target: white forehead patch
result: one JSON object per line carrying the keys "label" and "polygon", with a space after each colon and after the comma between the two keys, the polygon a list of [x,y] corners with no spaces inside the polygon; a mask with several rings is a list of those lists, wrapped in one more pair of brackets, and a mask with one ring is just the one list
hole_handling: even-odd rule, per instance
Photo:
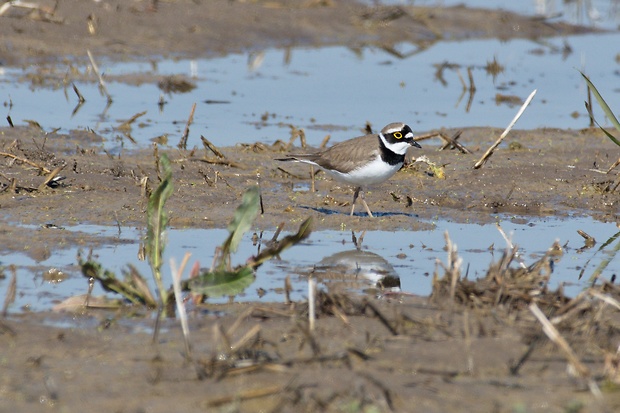
{"label": "white forehead patch", "polygon": [[401,131],[404,127],[405,125],[401,123],[396,123],[398,124],[392,124],[391,127],[384,129],[382,132],[386,134],[390,134]]}

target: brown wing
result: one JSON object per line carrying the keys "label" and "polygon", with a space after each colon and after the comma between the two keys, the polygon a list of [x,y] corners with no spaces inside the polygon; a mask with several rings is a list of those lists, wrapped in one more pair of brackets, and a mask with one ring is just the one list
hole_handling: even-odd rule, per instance
{"label": "brown wing", "polygon": [[305,158],[326,169],[332,169],[337,170],[343,173],[347,173],[359,166],[360,164],[369,162],[375,158],[378,154],[378,139],[377,135],[371,134],[344,141],[336,144],[326,150],[316,154],[310,155]]}

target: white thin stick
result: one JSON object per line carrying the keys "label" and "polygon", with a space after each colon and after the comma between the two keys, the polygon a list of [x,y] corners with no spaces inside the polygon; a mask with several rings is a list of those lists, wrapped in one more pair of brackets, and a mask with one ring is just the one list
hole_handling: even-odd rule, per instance
{"label": "white thin stick", "polygon": [[513,119],[508,126],[501,135],[492,146],[491,146],[474,166],[474,169],[478,169],[486,162],[487,158],[491,156],[492,153],[495,149],[503,140],[507,135],[521,116],[527,107],[530,103],[537,91],[536,88],[528,97],[519,110]]}
{"label": "white thin stick", "polygon": [[87,48],[87,53],[94,71],[98,78],[98,80],[103,91],[107,98],[109,104],[113,101],[111,96],[108,91],[104,80],[102,76],[91,52]]}
{"label": "white thin stick", "polygon": [[189,361],[191,357],[189,339],[189,331],[187,314],[183,302],[181,288],[181,275],[191,255],[188,251],[185,255],[179,270],[176,267],[176,262],[174,258],[170,258],[170,264],[173,282],[173,289],[174,291],[177,310],[181,324],[184,337],[186,357]]}
{"label": "white thin stick", "polygon": [[309,313],[309,325],[310,331],[313,331],[315,327],[315,321],[316,315],[315,310],[315,297],[316,281],[314,277],[308,277],[308,291]]}
{"label": "white thin stick", "polygon": [[42,8],[38,4],[26,2],[18,1],[9,1],[0,6],[0,15],[4,14],[11,6],[16,7],[20,7],[28,9],[40,9]]}
{"label": "white thin stick", "polygon": [[592,297],[596,298],[614,307],[619,310],[620,310],[620,302],[608,295],[605,295],[595,291],[590,290],[589,293]]}
{"label": "white thin stick", "polygon": [[[496,222],[496,226],[498,230],[506,242],[509,250],[513,250],[514,246],[511,240],[504,231],[500,224]],[[523,269],[527,268],[526,264],[522,260],[518,251],[515,251],[515,256],[518,260],[519,264]]]}
{"label": "white thin stick", "polygon": [[0,15],[4,14],[12,5],[12,4],[10,1],[5,3],[0,6]]}
{"label": "white thin stick", "polygon": [[234,352],[241,348],[242,347],[250,340],[258,334],[261,330],[261,329],[260,325],[255,325],[255,326],[251,328],[248,332],[235,343],[230,345],[230,352]]}

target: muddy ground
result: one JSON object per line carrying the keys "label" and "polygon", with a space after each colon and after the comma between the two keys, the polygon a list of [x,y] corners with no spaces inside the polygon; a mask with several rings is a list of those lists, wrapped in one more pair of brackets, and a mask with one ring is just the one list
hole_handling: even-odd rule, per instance
{"label": "muddy ground", "polygon": [[[151,341],[152,318],[145,309],[114,312],[85,308],[74,314],[18,314],[13,307],[0,323],[0,412],[105,410],[120,412],[209,411],[259,411],[582,412],[617,411],[620,407],[618,361],[619,320],[612,306],[603,306],[596,293],[618,300],[618,289],[611,284],[571,301],[556,292],[537,292],[543,268],[536,267],[518,279],[504,269],[490,271],[491,277],[474,285],[460,280],[453,291],[438,283],[433,298],[398,296],[383,298],[330,295],[319,298],[319,317],[315,331],[308,330],[305,303],[211,305],[190,320],[194,362],[185,362],[182,336],[177,322],[166,321],[154,345]],[[366,200],[379,217],[348,216],[352,190],[317,174],[316,192],[291,190],[293,185],[309,182],[309,169],[301,165],[279,164],[272,160],[291,149],[284,143],[269,147],[252,141],[238,148],[219,148],[227,158],[217,160],[211,152],[159,148],[173,160],[174,193],[168,204],[172,227],[225,227],[245,188],[260,181],[265,211],[256,221],[255,228],[271,231],[281,222],[291,231],[307,216],[314,216],[314,229],[424,229],[430,219],[491,223],[499,213],[525,223],[532,217],[585,215],[617,223],[617,172],[603,173],[619,157],[615,146],[597,130],[557,130],[513,131],[480,170],[472,166],[502,131],[485,128],[463,129],[459,142],[474,153],[466,155],[455,149],[438,150],[444,143],[438,138],[421,141],[423,148],[411,153],[412,159],[424,155],[441,170],[414,161],[385,184],[370,189]],[[114,60],[155,56],[202,56],[256,48],[330,44],[394,44],[404,40],[425,45],[444,38],[540,36],[582,32],[586,29],[496,12],[459,8],[369,7],[349,1],[100,1],[62,0],[35,11],[11,8],[0,20],[0,62],[4,65],[47,64],[66,59],[84,59],[85,49]],[[159,182],[153,149],[127,151],[116,157],[100,151],[102,136],[81,131],[63,135],[33,126],[0,129],[0,212],[0,247],[4,254],[20,251],[40,259],[67,245],[93,245],[100,241],[93,236],[38,226],[49,224],[64,227],[83,223],[144,226],[147,196]],[[566,355],[551,343],[527,306],[535,302],[554,322],[579,360],[568,365]],[[64,180],[54,187],[44,183],[59,167]],[[456,130],[441,131],[451,137]]]}

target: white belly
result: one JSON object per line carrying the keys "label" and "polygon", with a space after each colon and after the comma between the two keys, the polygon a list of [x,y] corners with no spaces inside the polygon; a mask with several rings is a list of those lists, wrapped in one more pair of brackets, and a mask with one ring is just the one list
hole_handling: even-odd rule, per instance
{"label": "white belly", "polygon": [[388,179],[398,171],[402,167],[402,163],[391,165],[382,161],[378,156],[375,160],[368,164],[363,168],[356,169],[346,174],[335,171],[325,171],[339,181],[359,186],[367,187],[366,186],[380,183]]}

